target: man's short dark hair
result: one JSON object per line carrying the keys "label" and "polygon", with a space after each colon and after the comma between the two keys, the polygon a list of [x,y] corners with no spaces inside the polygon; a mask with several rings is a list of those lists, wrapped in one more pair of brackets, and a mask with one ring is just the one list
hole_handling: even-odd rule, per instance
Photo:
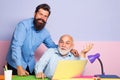
{"label": "man's short dark hair", "polygon": [[43,9],[49,12],[49,16],[51,12],[50,10],[50,6],[47,4],[41,4],[37,6],[35,12],[36,13],[40,10],[38,9]]}

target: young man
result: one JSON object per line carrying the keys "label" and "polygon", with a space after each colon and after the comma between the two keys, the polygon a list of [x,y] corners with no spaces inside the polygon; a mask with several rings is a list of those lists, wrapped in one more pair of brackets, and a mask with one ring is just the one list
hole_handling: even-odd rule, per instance
{"label": "young man", "polygon": [[81,51],[81,55],[79,57],[75,57],[70,51],[73,47],[74,46],[73,42],[73,38],[69,35],[66,34],[66,35],[61,36],[61,37],[58,44],[58,48],[49,48],[43,55],[36,64],[35,68],[36,78],[43,78],[45,77],[52,78],[53,75],[57,64],[59,60],[76,60],[85,59],[85,56],[88,51],[91,50],[91,49],[93,45],[94,44],[89,44],[85,49]]}
{"label": "young man", "polygon": [[50,34],[45,27],[45,25],[49,16],[50,16],[50,12],[51,13],[49,5],[45,4],[41,4],[37,6],[35,11],[34,18],[27,19],[22,21],[18,23],[15,29],[11,42],[7,57],[7,61],[8,69],[12,69],[13,71],[13,75],[17,75],[17,74],[21,76],[32,74],[34,74],[34,68],[35,64],[34,53],[37,48],[43,43],[49,48],[54,48],[58,46],[53,42],[53,40],[51,38]]}

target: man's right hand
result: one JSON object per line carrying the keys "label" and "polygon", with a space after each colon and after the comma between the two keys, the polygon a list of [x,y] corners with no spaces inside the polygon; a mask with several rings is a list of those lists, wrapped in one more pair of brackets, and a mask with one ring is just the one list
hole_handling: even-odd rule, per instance
{"label": "man's right hand", "polygon": [[36,74],[36,78],[40,78],[44,79],[46,77],[44,73],[42,72],[40,72]]}
{"label": "man's right hand", "polygon": [[29,74],[27,71],[22,68],[22,66],[17,66],[17,74],[20,76],[28,76]]}

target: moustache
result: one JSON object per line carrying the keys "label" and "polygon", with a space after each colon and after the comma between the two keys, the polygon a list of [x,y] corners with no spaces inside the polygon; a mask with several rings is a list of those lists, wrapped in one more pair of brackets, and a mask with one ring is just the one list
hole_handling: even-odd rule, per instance
{"label": "moustache", "polygon": [[42,21],[44,23],[46,22],[42,19],[40,18],[35,20],[38,22],[38,21]]}

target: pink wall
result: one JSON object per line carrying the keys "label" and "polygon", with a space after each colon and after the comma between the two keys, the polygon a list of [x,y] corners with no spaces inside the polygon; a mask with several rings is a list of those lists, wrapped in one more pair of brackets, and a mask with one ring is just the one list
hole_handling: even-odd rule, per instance
{"label": "pink wall", "polygon": [[[120,61],[119,63],[120,53],[120,42],[100,42],[96,41],[98,42],[93,42],[94,44],[94,46],[92,50],[88,53],[87,54],[87,55],[91,54],[100,53],[101,55],[101,57],[100,57],[102,60],[104,67],[105,73],[108,74],[115,74],[120,76],[120,70],[119,72],[120,66]],[[9,41],[0,41],[0,74],[3,74],[3,70],[2,67],[5,63],[6,65],[6,61],[5,59],[9,45]],[[102,73],[100,71],[100,65],[97,60],[92,64],[88,61],[85,71],[84,75],[91,75],[98,74]],[[36,55],[35,53],[36,59],[37,61],[42,54],[46,48],[43,44],[42,46],[40,46],[36,51]],[[83,46],[87,45],[85,44],[90,42],[86,42],[76,41],[75,44],[75,49],[77,49],[79,51],[85,47]]]}
{"label": "pink wall", "polygon": [[[120,60],[119,62],[120,54],[120,49],[119,51],[120,47],[120,42],[100,42],[96,41],[98,42],[92,42],[94,43],[94,47],[93,48],[88,54],[87,52],[87,55],[91,54],[100,53],[101,56],[100,57],[103,63],[105,73],[108,74],[115,74],[120,76],[120,70],[119,72],[120,68]],[[88,60],[88,63],[86,67],[85,74],[86,75],[100,74],[101,73],[100,68],[101,68],[99,63],[97,59],[95,62],[91,64]],[[85,44],[89,42],[83,42],[77,41],[79,42],[75,42],[75,47],[77,50],[81,50],[83,47],[83,46],[87,45]]]}
{"label": "pink wall", "polygon": [[4,73],[3,72],[3,65],[7,64],[6,63],[6,60],[5,59],[9,46],[9,41],[0,41],[0,74]]}

